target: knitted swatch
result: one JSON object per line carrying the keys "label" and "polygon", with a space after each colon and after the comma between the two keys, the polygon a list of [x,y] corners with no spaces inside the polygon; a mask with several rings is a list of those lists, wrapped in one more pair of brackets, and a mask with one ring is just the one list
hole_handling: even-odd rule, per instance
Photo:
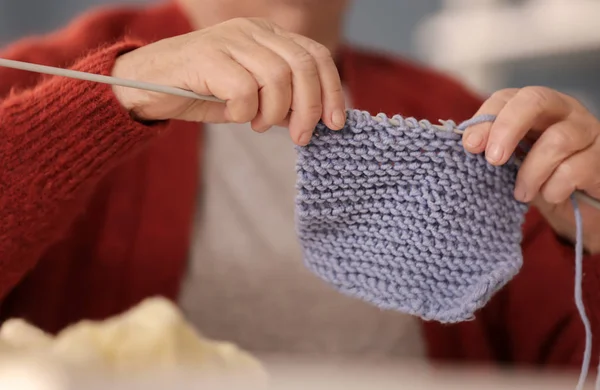
{"label": "knitted swatch", "polygon": [[297,172],[297,229],[305,261],[310,270],[342,292],[370,302],[381,308],[398,310],[429,320],[452,322],[467,320],[519,271],[522,264],[521,229],[527,206],[515,200],[513,193],[518,166],[513,159],[503,167],[490,166],[482,155],[470,155],[462,146],[460,134],[433,128],[429,122],[395,116],[396,125],[381,114],[378,121],[365,112],[349,111],[346,127],[340,131],[332,131],[320,123],[310,144],[298,149]]}
{"label": "knitted swatch", "polygon": [[[490,166],[482,155],[472,155],[464,150],[460,137],[454,130],[463,130],[476,123],[495,120],[493,116],[476,117],[457,126],[451,121],[446,122],[446,131],[433,128],[429,122],[395,116],[391,120],[380,114],[376,120],[367,112],[349,111],[345,129],[335,132],[319,124],[309,145],[297,148],[297,230],[305,261],[309,269],[343,293],[363,299],[385,309],[394,309],[429,320],[452,322],[467,320],[518,272],[522,264],[521,229],[527,206],[515,200],[513,192],[518,166],[514,157],[501,167]],[[592,334],[582,297],[583,228],[581,212],[576,199],[571,195],[576,225],[575,268],[575,303],[585,329],[585,348],[577,389],[582,390],[588,374],[592,350]],[[596,380],[596,389],[600,390],[600,374]]]}

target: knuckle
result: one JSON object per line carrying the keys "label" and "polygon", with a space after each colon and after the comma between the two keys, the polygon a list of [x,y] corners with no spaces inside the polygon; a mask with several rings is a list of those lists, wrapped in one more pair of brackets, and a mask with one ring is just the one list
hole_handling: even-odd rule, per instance
{"label": "knuckle", "polygon": [[287,115],[287,111],[286,110],[282,110],[276,111],[277,110],[273,110],[270,112],[263,112],[263,121],[265,125],[271,126],[275,126],[279,123],[284,120]]}
{"label": "knuckle", "polygon": [[269,20],[265,18],[264,18],[255,17],[247,19],[249,20],[256,26],[268,30],[272,32],[276,29],[276,25],[274,23]]}
{"label": "knuckle", "polygon": [[238,17],[230,19],[227,21],[223,23],[245,28],[251,27],[254,27],[259,23],[257,19],[251,18]]}
{"label": "knuckle", "polygon": [[291,83],[292,77],[292,71],[288,65],[283,61],[276,64],[269,65],[268,71],[266,75],[267,83],[279,85],[287,85]]}
{"label": "knuckle", "polygon": [[569,131],[563,127],[558,127],[548,132],[547,137],[547,144],[549,149],[554,152],[565,151],[569,151],[575,149],[577,144],[576,139],[577,135],[576,132]]}
{"label": "knuckle", "polygon": [[596,193],[600,192],[600,177],[594,177],[589,185],[587,190]]}
{"label": "knuckle", "polygon": [[517,93],[517,89],[513,88],[509,88],[507,89],[502,89],[494,92],[490,97],[491,100],[496,100],[500,101],[507,102]]}
{"label": "knuckle", "polygon": [[302,109],[296,110],[296,112],[299,118],[298,118],[302,124],[306,129],[313,128],[317,125],[322,115],[322,105],[317,103],[313,104],[309,104]]}
{"label": "knuckle", "polygon": [[566,161],[560,164],[559,164],[554,173],[557,177],[561,178],[565,184],[573,182],[575,177],[574,173],[574,169],[572,165],[569,161]]}
{"label": "knuckle", "polygon": [[323,110],[323,106],[321,102],[320,101],[308,105],[305,110],[306,117],[317,120],[321,117]]}
{"label": "knuckle", "polygon": [[583,142],[589,145],[596,143],[600,134],[600,123],[596,118],[591,115],[586,115],[583,120],[575,121],[579,130],[578,133],[581,137]]}
{"label": "knuckle", "polygon": [[548,203],[553,204],[559,204],[563,202],[574,192],[576,188],[574,184],[570,181],[564,181],[559,183],[555,182],[549,184],[543,187],[541,191],[540,191],[542,196]]}
{"label": "knuckle", "polygon": [[557,189],[553,188],[552,189],[548,188],[549,189],[543,189],[541,192],[542,196],[546,202],[550,204],[555,205],[562,203],[565,200],[562,195],[561,197],[557,191]]}
{"label": "knuckle", "polygon": [[527,86],[520,89],[519,92],[527,96],[540,100],[547,100],[549,95],[552,91],[551,89],[541,86]]}
{"label": "knuckle", "polygon": [[549,89],[542,87],[538,87],[533,86],[529,87],[525,87],[520,90],[518,94],[523,98],[523,100],[539,111],[542,112],[550,97]]}
{"label": "knuckle", "polygon": [[241,80],[237,82],[237,86],[235,90],[232,94],[232,99],[241,100],[246,100],[253,99],[256,95],[258,90],[258,86],[255,82],[248,80]]}
{"label": "knuckle", "polygon": [[327,47],[320,43],[313,41],[310,45],[310,50],[312,54],[315,59],[320,61],[327,60],[333,60],[332,55],[330,51]]}
{"label": "knuckle", "polygon": [[[329,96],[333,95],[337,95],[343,98],[344,92],[342,85],[341,84],[341,83],[329,88],[325,91]],[[342,107],[343,109],[344,104],[343,100],[340,100],[339,103]]]}
{"label": "knuckle", "polygon": [[316,63],[314,57],[307,51],[303,50],[299,50],[294,54],[290,64],[293,69],[305,72],[317,73]]}
{"label": "knuckle", "polygon": [[231,23],[241,29],[251,31],[261,30],[265,30],[273,32],[275,27],[273,23],[269,22],[267,19],[256,17],[237,17],[239,18],[230,19]]}

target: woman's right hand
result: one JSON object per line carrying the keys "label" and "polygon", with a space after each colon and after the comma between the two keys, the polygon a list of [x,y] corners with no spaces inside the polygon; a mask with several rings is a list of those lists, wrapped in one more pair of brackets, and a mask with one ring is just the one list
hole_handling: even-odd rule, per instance
{"label": "woman's right hand", "polygon": [[322,45],[308,38],[287,32],[262,19],[233,19],[209,28],[156,42],[125,54],[118,58],[113,71],[113,76],[182,88],[204,95],[213,95],[225,101],[225,104],[191,99],[122,87],[114,87],[115,93],[122,106],[144,120],[178,119],[188,121],[215,123],[232,122],[241,123],[250,122],[254,131],[263,132],[275,124],[288,126],[293,141],[300,145],[308,144],[316,123],[321,119],[331,129],[341,129],[345,121],[345,102],[339,74],[329,50]]}

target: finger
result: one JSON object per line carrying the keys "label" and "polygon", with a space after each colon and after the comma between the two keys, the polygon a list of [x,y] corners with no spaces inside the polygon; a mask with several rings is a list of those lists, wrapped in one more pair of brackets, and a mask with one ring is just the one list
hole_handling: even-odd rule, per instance
{"label": "finger", "polygon": [[571,107],[560,94],[550,89],[539,87],[527,87],[519,90],[513,98],[509,100],[500,112],[492,125],[485,150],[487,161],[494,165],[502,165],[507,161],[515,150],[518,144],[530,130],[535,129],[543,130],[558,121],[567,117],[571,111]]}
{"label": "finger", "polygon": [[251,123],[253,129],[262,133],[286,117],[290,108],[292,100],[292,71],[289,65],[280,55],[250,39],[240,44],[231,45],[230,51],[233,57],[253,75],[258,86],[259,100],[259,108],[258,113]]}
{"label": "finger", "polygon": [[[482,153],[485,149],[492,124],[491,122],[485,122],[470,127],[466,129],[463,135],[463,144],[466,150],[475,154]],[[509,100],[517,93],[518,89],[505,89],[492,94],[481,106],[474,116],[485,115],[497,115],[504,107]]]}
{"label": "finger", "polygon": [[[218,53],[213,61],[204,61],[199,65],[198,70],[200,85],[189,85],[190,89],[197,93],[212,95],[225,101],[225,105],[211,102],[195,105],[197,109],[191,111],[187,116],[195,116],[194,120],[213,122],[229,122],[244,123],[250,121],[256,116],[259,107],[258,86],[254,77],[242,66],[229,56]],[[201,78],[206,74],[211,74],[210,78]]]}
{"label": "finger", "polygon": [[306,49],[312,55],[316,62],[320,81],[323,107],[322,119],[325,125],[334,130],[338,130],[344,127],[346,119],[346,106],[344,93],[340,76],[331,53],[325,46],[310,39],[296,34],[287,33],[297,43]]}
{"label": "finger", "polygon": [[597,177],[597,173],[600,168],[600,164],[598,160],[598,156],[600,152],[597,147],[591,147],[573,155],[561,162],[556,168],[550,177],[542,187],[540,192],[544,200],[551,204],[559,204],[567,200],[576,189],[589,190],[597,196],[598,190],[600,187]]}
{"label": "finger", "polygon": [[287,128],[289,129],[289,124],[290,122],[291,110],[286,117],[281,121],[276,124],[277,126]]}
{"label": "finger", "polygon": [[272,50],[286,60],[292,71],[292,98],[289,128],[292,139],[299,145],[306,145],[310,140],[313,131],[322,116],[323,110],[321,95],[320,79],[316,61],[308,51],[290,39],[274,34],[261,33],[253,35],[257,42]]}
{"label": "finger", "polygon": [[[591,146],[595,140],[595,134],[590,126],[579,124],[571,120],[567,120],[554,124],[541,134],[539,138],[533,145],[520,167],[515,186],[515,199],[525,202],[530,202],[536,197],[540,189],[549,178],[556,175],[560,170],[559,176],[564,176],[564,170],[571,165],[563,166],[569,157]],[[590,171],[589,166],[585,171]]]}
{"label": "finger", "polygon": [[[574,232],[571,227],[574,226],[574,214],[571,202],[565,202],[558,204],[552,204],[547,202],[540,194],[532,200],[531,205],[535,207],[549,224],[557,235],[572,240],[574,243],[575,237]],[[581,211],[583,213],[586,206],[585,204],[580,204]]]}

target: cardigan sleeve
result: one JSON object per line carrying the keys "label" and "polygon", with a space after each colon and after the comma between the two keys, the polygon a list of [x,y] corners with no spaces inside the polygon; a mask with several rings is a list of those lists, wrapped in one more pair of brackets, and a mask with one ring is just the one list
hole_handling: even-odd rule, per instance
{"label": "cardigan sleeve", "polygon": [[[83,210],[98,181],[107,173],[125,159],[129,157],[166,128],[167,122],[147,126],[134,121],[115,98],[111,86],[59,77],[42,77],[36,74],[0,68],[0,300],[35,266],[45,249],[62,237],[75,219]],[[138,47],[143,43],[116,38],[114,43],[91,50],[85,50],[96,42],[107,42],[101,38],[112,35],[93,27],[101,20],[79,22],[59,34],[39,39],[29,39],[7,49],[0,57],[59,66],[71,61],[70,69],[88,72],[109,75],[116,59],[120,54]]]}

